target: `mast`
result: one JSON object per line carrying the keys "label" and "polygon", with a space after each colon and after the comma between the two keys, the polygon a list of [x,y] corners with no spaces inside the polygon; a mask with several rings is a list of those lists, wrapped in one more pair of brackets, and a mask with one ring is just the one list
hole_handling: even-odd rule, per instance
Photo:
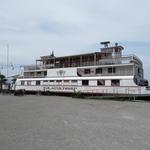
{"label": "mast", "polygon": [[8,79],[8,72],[9,70],[8,69],[9,65],[8,67],[9,63],[9,44],[7,44],[7,62],[6,66],[7,68],[7,72],[6,76]]}

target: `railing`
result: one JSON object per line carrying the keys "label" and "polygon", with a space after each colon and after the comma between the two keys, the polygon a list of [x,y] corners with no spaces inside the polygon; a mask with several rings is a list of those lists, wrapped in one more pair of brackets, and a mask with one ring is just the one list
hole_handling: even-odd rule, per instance
{"label": "railing", "polygon": [[24,78],[45,78],[47,76],[41,75],[33,75],[35,76],[28,75],[24,75],[23,79]]}
{"label": "railing", "polygon": [[[133,71],[129,70],[131,71],[124,71],[113,73],[109,73],[95,74],[90,74],[84,75],[86,74],[81,74],[81,77],[92,76],[102,76],[100,77],[107,76],[132,76],[133,75]],[[29,74],[30,75],[24,75],[24,78],[44,78],[47,76],[41,75],[35,75],[33,76]],[[55,76],[50,76],[53,77],[57,77]]]}
{"label": "railing", "polygon": [[137,56],[133,55],[129,55],[127,56],[123,56],[119,58],[115,58],[105,59],[99,60],[97,63],[97,65],[104,65],[119,64],[123,64],[136,63],[140,63],[142,66],[142,62],[141,61]]}
{"label": "railing", "polygon": [[27,70],[36,70],[47,69],[54,68],[54,65],[31,65],[29,66],[24,66],[24,70],[26,71]]}
{"label": "railing", "polygon": [[[107,59],[101,59],[95,62],[93,61],[82,62],[81,64],[77,62],[76,64],[76,62],[69,64],[68,63],[68,67],[77,67],[86,66],[101,65],[109,65],[118,64],[122,64],[137,63],[142,65],[142,62],[141,61],[137,56],[133,55],[129,55],[127,56],[123,56],[119,58],[114,58],[116,57]],[[24,71],[39,70],[41,70],[53,68],[61,68],[65,67],[61,64],[57,65],[59,64],[53,65],[55,64],[51,64],[47,65],[36,65],[24,66]]]}

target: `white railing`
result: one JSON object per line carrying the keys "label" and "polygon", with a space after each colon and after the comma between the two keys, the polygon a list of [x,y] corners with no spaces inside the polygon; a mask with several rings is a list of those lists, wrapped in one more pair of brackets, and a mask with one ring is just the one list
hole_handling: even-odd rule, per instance
{"label": "white railing", "polygon": [[[82,62],[79,66],[79,64],[77,65],[78,67],[85,66],[102,65],[106,65],[121,64],[137,63],[140,63],[142,66],[142,62],[141,61],[137,56],[133,55],[127,55],[129,56],[124,56],[117,58],[113,57],[115,58],[102,59],[97,61],[97,62],[92,61]],[[40,70],[54,68],[62,68],[60,63],[60,65],[56,65],[55,67],[55,64],[50,64],[48,65],[36,65],[24,66],[24,71],[36,70]],[[68,67],[76,67],[76,63],[71,63],[73,64],[69,64]]]}

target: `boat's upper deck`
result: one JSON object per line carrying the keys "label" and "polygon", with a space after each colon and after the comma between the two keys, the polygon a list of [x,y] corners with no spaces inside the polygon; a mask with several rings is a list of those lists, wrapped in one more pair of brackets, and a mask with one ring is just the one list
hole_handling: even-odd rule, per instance
{"label": "boat's upper deck", "polygon": [[137,64],[141,64],[142,66],[142,63],[138,57],[134,55],[129,55],[127,56],[123,56],[119,58],[108,58],[99,60],[94,62],[95,61],[92,61],[82,62],[82,64],[77,62],[71,62],[69,66],[68,64],[66,65],[61,64],[63,63],[59,63],[59,64],[55,62],[55,64],[38,64],[34,65],[24,66],[24,71],[33,70],[49,69],[56,68],[74,67],[90,66],[105,65],[114,65],[121,64],[119,65],[126,64],[130,64],[132,63]]}
{"label": "boat's upper deck", "polygon": [[122,55],[122,51],[124,48],[116,43],[115,46],[109,47],[108,48],[107,42],[104,46],[104,48],[101,48],[101,51],[97,52],[83,54],[67,56],[59,57],[55,57],[53,53],[51,55],[47,56],[43,56],[36,60],[36,65],[24,66],[24,71],[33,70],[49,69],[54,68],[59,68],[76,67],[89,66],[104,65],[108,65],[119,64],[117,65],[134,63],[137,64],[142,65],[142,63],[140,59],[137,56],[133,55],[124,56]]}

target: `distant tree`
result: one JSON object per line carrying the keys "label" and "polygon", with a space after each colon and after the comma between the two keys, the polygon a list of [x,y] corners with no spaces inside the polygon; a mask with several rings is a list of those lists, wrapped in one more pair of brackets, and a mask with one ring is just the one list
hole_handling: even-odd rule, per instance
{"label": "distant tree", "polygon": [[2,86],[4,81],[5,81],[5,76],[2,74],[0,74],[0,90],[2,90]]}

